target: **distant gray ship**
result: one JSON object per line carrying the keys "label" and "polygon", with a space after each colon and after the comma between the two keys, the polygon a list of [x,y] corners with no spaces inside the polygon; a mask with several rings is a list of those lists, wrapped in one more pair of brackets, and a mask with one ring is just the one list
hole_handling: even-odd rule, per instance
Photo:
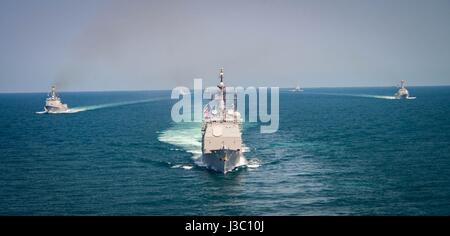
{"label": "distant gray ship", "polygon": [[303,92],[304,91],[298,84],[294,89],[290,90],[293,92]]}
{"label": "distant gray ship", "polygon": [[51,86],[51,91],[48,96],[45,104],[44,109],[46,113],[58,113],[65,112],[69,110],[67,104],[64,104],[62,103],[60,98],[56,92],[56,90],[55,86]]}
{"label": "distant gray ship", "polygon": [[208,104],[204,110],[204,116],[202,128],[202,162],[209,168],[216,171],[224,173],[231,171],[241,164],[242,158],[242,146],[241,129],[240,124],[241,120],[240,113],[236,111],[236,97],[231,109],[226,109],[225,94],[225,86],[223,80],[223,69],[220,70],[220,83],[218,84],[219,92],[213,98],[216,105],[212,107]]}
{"label": "distant gray ship", "polygon": [[405,80],[401,80],[400,83],[401,83],[400,88],[395,95],[394,95],[396,99],[408,99],[409,97],[409,91],[405,88],[404,83],[405,85]]}

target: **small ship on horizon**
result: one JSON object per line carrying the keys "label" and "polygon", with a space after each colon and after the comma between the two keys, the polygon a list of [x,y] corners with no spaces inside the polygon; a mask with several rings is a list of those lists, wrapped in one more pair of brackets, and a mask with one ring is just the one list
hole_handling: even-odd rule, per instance
{"label": "small ship on horizon", "polygon": [[415,97],[410,97],[409,91],[406,89],[405,84],[406,81],[405,80],[401,80],[400,83],[400,87],[398,91],[394,94],[394,97],[397,99],[415,99]]}
{"label": "small ship on horizon", "polygon": [[298,84],[294,89],[290,90],[293,92],[303,92],[304,91]]}
{"label": "small ship on horizon", "polygon": [[56,87],[54,86],[51,87],[51,91],[48,95],[44,108],[44,113],[58,113],[67,112],[69,109],[67,105],[62,103],[61,100],[56,91]]}

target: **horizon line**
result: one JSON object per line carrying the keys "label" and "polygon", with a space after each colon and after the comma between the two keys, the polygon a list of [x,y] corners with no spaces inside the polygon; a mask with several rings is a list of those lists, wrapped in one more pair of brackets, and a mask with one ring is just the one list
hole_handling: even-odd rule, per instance
{"label": "horizon line", "polygon": [[[59,92],[68,93],[80,93],[84,92],[88,93],[93,92],[149,92],[166,91],[170,91],[174,89],[148,89],[144,90],[140,89],[113,89],[107,90],[109,89],[103,90],[59,90]],[[321,86],[303,87],[300,88],[304,89],[310,89],[333,88],[386,88],[399,87],[394,85],[392,86]],[[48,91],[0,91],[0,94],[23,94],[30,93],[28,94],[37,93],[47,93]],[[450,87],[450,83],[445,85],[424,85],[412,86],[408,86],[408,88],[421,87]],[[293,87],[277,87],[281,90],[295,88]],[[254,88],[265,87],[263,86],[259,86]],[[189,88],[189,90],[193,90],[193,88]],[[184,86],[176,86],[179,87],[186,87]],[[241,85],[237,87],[242,87]],[[247,87],[252,87],[251,85]],[[270,88],[269,86],[266,87]]]}

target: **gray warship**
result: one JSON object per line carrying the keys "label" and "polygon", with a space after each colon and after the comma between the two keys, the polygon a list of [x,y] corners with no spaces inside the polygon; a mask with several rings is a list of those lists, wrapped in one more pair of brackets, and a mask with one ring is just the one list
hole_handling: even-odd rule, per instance
{"label": "gray warship", "polygon": [[204,112],[202,128],[202,161],[206,166],[207,168],[224,173],[231,171],[240,165],[242,157],[241,119],[240,114],[236,109],[236,95],[235,95],[233,105],[231,109],[226,108],[225,87],[223,80],[223,67],[220,72],[220,83],[216,86],[219,88],[218,93],[213,96],[213,101],[217,105],[211,106],[210,104],[206,105],[203,111]]}
{"label": "gray warship", "polygon": [[45,104],[44,109],[46,113],[56,113],[65,112],[69,110],[67,104],[64,104],[62,103],[60,98],[56,92],[56,87],[54,86],[51,87],[51,92],[49,93]]}
{"label": "gray warship", "polygon": [[294,89],[290,90],[293,92],[303,92],[304,91],[298,84]]}
{"label": "gray warship", "polygon": [[394,95],[396,99],[408,99],[409,97],[409,91],[405,88],[404,83],[405,85],[405,80],[401,80],[400,83],[401,83],[400,88],[395,95]]}

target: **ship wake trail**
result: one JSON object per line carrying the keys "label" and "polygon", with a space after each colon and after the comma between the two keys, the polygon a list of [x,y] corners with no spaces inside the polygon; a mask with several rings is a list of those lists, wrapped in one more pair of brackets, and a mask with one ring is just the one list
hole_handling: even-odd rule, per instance
{"label": "ship wake trail", "polygon": [[[203,163],[201,161],[201,135],[200,131],[201,127],[201,123],[193,122],[187,123],[176,123],[170,128],[160,133],[158,137],[159,141],[173,145],[191,154],[195,164],[203,167]],[[191,165],[176,164],[171,167],[176,168],[190,169]]]}
{"label": "ship wake trail", "polygon": [[345,96],[358,97],[369,98],[382,99],[391,100],[398,99],[394,96],[377,95],[365,94],[352,94],[334,93],[309,93],[312,94],[326,95],[337,96]]}
{"label": "ship wake trail", "polygon": [[67,113],[75,113],[85,111],[102,109],[106,108],[123,106],[128,105],[138,104],[145,103],[162,100],[166,98],[159,97],[157,98],[146,99],[140,100],[131,101],[112,103],[96,105],[84,106],[71,108]]}
{"label": "ship wake trail", "polygon": [[372,95],[358,94],[360,95],[355,95],[353,96],[361,97],[372,98],[381,99],[385,99],[389,100],[398,99],[394,96],[390,96],[376,95]]}
{"label": "ship wake trail", "polygon": [[[355,96],[364,97],[371,98],[384,99],[393,100],[395,99],[397,100],[400,99],[394,96],[390,96],[374,95],[357,95]],[[407,98],[404,99],[411,100],[417,98],[415,97],[409,97]]]}
{"label": "ship wake trail", "polygon": [[[192,159],[195,165],[202,167],[206,167],[205,166],[201,159],[202,152],[201,149],[202,146],[201,141],[201,123],[193,122],[187,122],[183,123],[177,123],[168,129],[159,133],[158,139],[159,141],[173,145],[178,148],[188,153],[192,154]],[[242,156],[240,162],[238,166],[246,166],[249,168],[256,168],[260,166],[260,162],[256,159],[248,160]],[[192,169],[192,164],[187,164],[173,163],[173,166],[170,168],[180,168],[188,170]],[[246,152],[249,148],[244,147],[242,152]]]}
{"label": "ship wake trail", "polygon": [[[138,100],[122,102],[111,103],[95,105],[83,106],[75,107],[71,108],[66,111],[56,112],[52,112],[52,114],[68,114],[82,112],[86,111],[102,109],[107,108],[123,106],[128,105],[138,104],[151,102],[158,101],[166,99],[166,98],[161,97],[157,97],[157,98]],[[42,111],[38,112],[35,113],[37,114],[45,114],[48,112]]]}

